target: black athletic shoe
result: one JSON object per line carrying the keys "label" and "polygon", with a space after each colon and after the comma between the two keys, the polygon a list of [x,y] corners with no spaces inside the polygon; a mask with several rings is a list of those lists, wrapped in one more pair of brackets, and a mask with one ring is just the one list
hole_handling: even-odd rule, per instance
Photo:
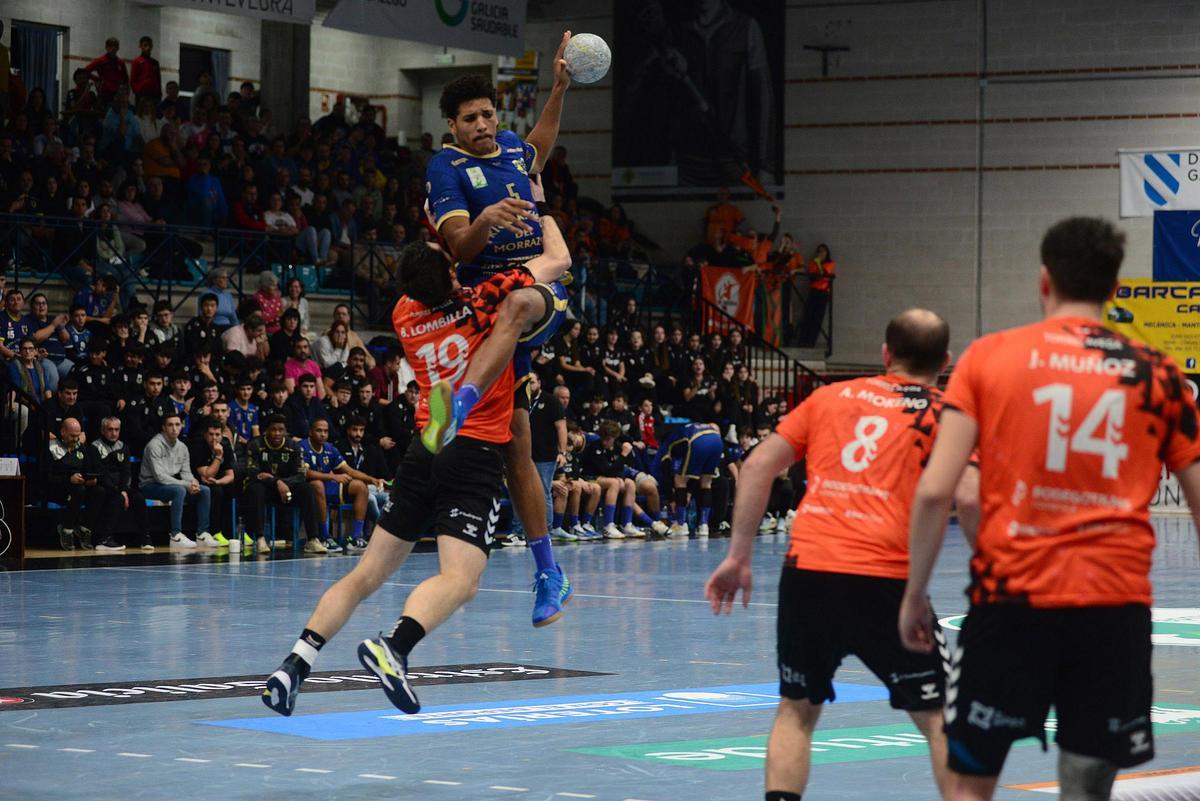
{"label": "black athletic shoe", "polygon": [[57,532],[59,537],[60,549],[69,551],[75,549],[74,540],[74,530],[64,528],[61,524],[57,526]]}
{"label": "black athletic shoe", "polygon": [[406,677],[407,661],[406,657],[395,653],[381,633],[379,638],[365,640],[358,646],[358,656],[361,664],[380,679],[382,687],[390,702],[398,709],[407,714],[416,714],[420,709],[420,704]]}
{"label": "black athletic shoe", "polygon": [[155,550],[151,536],[147,531],[141,535],[141,550],[146,551],[151,551]]}
{"label": "black athletic shoe", "polygon": [[80,526],[75,531],[75,535],[81,549],[86,550],[93,550],[92,535],[92,531],[88,528],[84,526]]}
{"label": "black athletic shoe", "polygon": [[290,716],[293,711],[303,678],[298,664],[299,660],[295,655],[290,655],[268,679],[266,688],[261,695],[262,701],[268,708],[284,716]]}

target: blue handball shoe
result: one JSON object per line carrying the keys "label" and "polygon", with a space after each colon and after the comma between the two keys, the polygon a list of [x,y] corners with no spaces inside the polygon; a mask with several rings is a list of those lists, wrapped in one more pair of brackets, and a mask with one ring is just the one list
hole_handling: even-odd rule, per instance
{"label": "blue handball shoe", "polygon": [[532,619],[533,627],[538,628],[554,623],[562,616],[562,609],[573,595],[573,588],[561,567],[556,564],[554,570],[543,570],[535,574],[533,589],[535,597]]}

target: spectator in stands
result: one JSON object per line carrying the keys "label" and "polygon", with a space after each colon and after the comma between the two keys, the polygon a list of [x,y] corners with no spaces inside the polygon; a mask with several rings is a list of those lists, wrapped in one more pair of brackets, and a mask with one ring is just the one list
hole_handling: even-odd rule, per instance
{"label": "spectator in stands", "polygon": [[266,232],[267,226],[263,218],[263,213],[258,204],[258,188],[253,182],[249,182],[243,187],[240,199],[234,203],[231,216],[232,223],[240,229],[249,231]]}
{"label": "spectator in stands", "polygon": [[122,423],[118,417],[108,416],[101,420],[100,437],[87,446],[89,460],[97,478],[96,482],[88,491],[87,507],[90,518],[98,523],[96,534],[100,541],[96,546],[96,551],[123,551],[126,547],[116,539],[116,532],[123,529],[137,532],[142,550],[153,550],[150,531],[147,525],[145,500],[134,479],[129,450],[121,439]]}
{"label": "spectator in stands", "polygon": [[201,485],[208,489],[210,496],[212,539],[220,546],[229,545],[225,531],[235,535],[231,513],[231,501],[236,492],[237,469],[236,453],[232,442],[224,436],[224,424],[218,417],[210,414],[196,424],[191,442],[188,448],[190,465],[193,474]]}
{"label": "spectator in stands", "polygon": [[599,255],[603,258],[610,258],[629,259],[632,253],[632,228],[623,208],[620,204],[615,204],[610,207],[606,216],[601,219],[599,228],[598,243]]}
{"label": "spectator in stands", "polygon": [[230,328],[222,334],[221,340],[226,352],[239,352],[246,357],[256,356],[265,362],[269,355],[269,348],[266,331],[266,327],[260,315],[255,313],[246,317],[241,323]]}
{"label": "spectator in stands", "polygon": [[564,417],[569,423],[575,422],[575,415],[571,407],[571,390],[564,384],[556,385],[553,392],[555,398],[563,409]]}
{"label": "spectator in stands", "polygon": [[196,160],[196,169],[187,180],[187,214],[190,222],[207,227],[214,227],[222,224],[230,212],[221,183],[211,172],[212,163],[209,157],[202,155]]}
{"label": "spectator in stands", "polygon": [[[325,395],[324,387],[321,381],[322,375],[321,366],[311,358],[311,349],[307,339],[300,337],[294,341],[290,356],[286,360],[284,364],[284,380],[289,392],[294,392],[300,377],[306,374],[312,376],[319,386],[317,397],[323,399]],[[305,427],[304,434],[308,433]]]}
{"label": "spectator in stands", "polygon": [[159,62],[152,57],[153,42],[150,36],[142,36],[139,41],[140,55],[130,63],[130,87],[139,101],[143,98],[151,98],[156,105],[162,94],[161,72]]}
{"label": "spectator in stands", "polygon": [[809,293],[806,301],[804,318],[801,325],[800,341],[801,347],[813,347],[817,342],[823,326],[832,290],[832,283],[836,270],[836,264],[832,257],[828,246],[822,243],[818,245],[807,268],[809,279]]}
{"label": "spectator in stands", "polygon": [[[299,278],[293,277],[287,281],[286,291],[283,301],[285,316],[288,310],[295,310],[299,317],[299,328],[301,336],[307,336],[309,332],[311,323],[309,304],[303,282]],[[290,348],[285,352],[290,352]]]}
{"label": "spectator in stands", "polygon": [[213,78],[210,72],[206,71],[202,71],[197,78],[197,85],[193,92],[188,116],[192,118],[196,117],[198,111],[204,108],[205,104],[211,102],[208,98],[216,99],[216,93],[213,86]]}
{"label": "spectator in stands", "polygon": [[368,502],[366,518],[368,525],[373,521],[378,519],[381,508],[387,502],[388,494],[387,485],[395,471],[390,469],[380,446],[366,439],[366,423],[361,417],[350,417],[345,428],[346,437],[337,446],[348,467],[367,476],[370,480],[366,482],[368,493]]}
{"label": "spectator in stands", "polygon": [[[50,317],[48,300],[42,292],[36,292],[30,298],[31,313],[27,316],[32,338],[39,349],[39,356],[46,378],[48,388],[52,391],[56,390],[60,374],[60,367],[66,360],[65,350],[57,335],[69,318],[65,313]],[[66,370],[70,370],[70,363],[66,362]],[[0,353],[4,349],[0,344]]]}
{"label": "spectator in stands", "polygon": [[694,420],[707,420],[713,402],[716,398],[717,383],[715,378],[707,372],[706,364],[703,357],[697,356],[692,360],[690,373],[687,384],[683,386],[681,394],[684,406],[681,414]]}
{"label": "spectator in stands", "polygon": [[324,388],[319,379],[308,373],[303,373],[294,382],[295,390],[287,399],[284,405],[289,433],[298,440],[307,436],[313,421],[317,419],[328,419],[325,409],[317,396],[318,386],[324,393]]}
{"label": "spectator in stands", "polygon": [[705,241],[708,245],[718,248],[718,231],[726,235],[735,232],[745,219],[743,213],[734,205],[730,201],[730,191],[727,186],[718,189],[717,202],[706,209],[704,216]]}
{"label": "spectator in stands", "polygon": [[111,103],[121,86],[129,84],[129,77],[124,61],[118,57],[119,47],[119,40],[113,36],[105,40],[105,53],[90,62],[84,67],[90,78],[96,82],[100,90],[101,101],[105,104]]}
{"label": "spectator in stands", "polygon": [[52,254],[64,277],[68,282],[76,287],[90,283],[94,272],[93,264],[96,259],[96,252],[94,226],[86,219],[89,211],[88,199],[77,195],[72,199],[71,210],[72,223],[56,231],[53,245]]}
{"label": "spectator in stands", "polygon": [[324,368],[329,368],[335,365],[345,365],[348,360],[350,351],[352,346],[349,344],[348,327],[346,323],[335,320],[325,334],[318,338],[314,345],[314,351],[317,362]]}
{"label": "spectator in stands", "polygon": [[[307,474],[310,490],[316,502],[318,523],[321,533],[321,542],[329,553],[360,553],[365,551],[367,544],[363,534],[369,499],[368,485],[374,482],[370,476],[350,466],[336,447],[329,442],[330,426],[326,419],[314,419],[310,425],[308,437],[300,442],[301,453],[308,464]],[[335,507],[348,500],[353,505],[353,520],[351,533],[344,543],[340,543],[330,535],[328,502],[332,498]]]}
{"label": "spectator in stands", "polygon": [[143,143],[147,143],[157,139],[160,134],[162,125],[169,122],[159,117],[155,101],[149,97],[143,97],[137,101],[136,108],[139,136]]}
{"label": "spectator in stands", "polygon": [[337,213],[330,216],[330,227],[332,239],[332,251],[337,257],[340,271],[348,276],[352,267],[352,251],[359,238],[359,231],[356,216],[357,207],[352,199],[346,199],[340,203]]}
{"label": "spectator in stands", "polygon": [[248,448],[245,496],[248,513],[248,534],[256,539],[258,553],[267,553],[270,549],[266,540],[266,511],[270,507],[299,509],[307,537],[304,549],[306,553],[327,553],[317,537],[315,501],[306,479],[307,467],[299,448],[287,435],[287,423],[281,415],[270,415],[263,421],[264,435],[252,441]]}
{"label": "spectator in stands", "polygon": [[214,322],[217,327],[222,329],[231,327],[237,324],[236,301],[229,287],[229,274],[226,268],[215,268],[208,273],[209,288],[205,294],[213,294],[216,298],[218,303],[214,318]]}
{"label": "spectator in stands", "polygon": [[184,327],[182,336],[184,349],[188,354],[196,354],[203,348],[207,348],[209,353],[219,352],[218,328],[216,322],[216,314],[218,306],[218,298],[212,291],[204,291],[199,300],[199,314],[191,319]]}
{"label": "spectator in stands", "polygon": [[104,118],[99,151],[112,163],[124,165],[127,159],[140,152],[141,130],[136,114],[130,106],[128,89],[122,88],[117,94]]}
{"label": "spectator in stands", "polygon": [[[92,332],[87,326],[88,316],[86,310],[82,305],[76,303],[71,306],[68,324],[59,331],[59,340],[63,345],[65,354],[71,367],[84,363],[87,359]],[[60,370],[60,378],[66,373]],[[71,372],[69,367],[65,372]]]}
{"label": "spectator in stands", "polygon": [[149,190],[149,178],[159,178],[170,183],[172,189],[177,186],[181,176],[181,169],[185,163],[178,141],[178,133],[176,127],[165,122],[160,129],[158,138],[147,142],[142,149],[142,157]]}
{"label": "spectator in stands", "polygon": [[[161,432],[146,445],[140,470],[140,483],[143,494],[148,498],[168,502],[170,506],[170,526],[169,541],[171,549],[193,549],[199,546],[216,547],[218,543],[208,531],[211,494],[208,487],[200,484],[191,472],[189,451],[180,437],[183,426],[183,416],[175,410],[164,414]],[[194,542],[182,532],[182,521],[185,504],[190,496],[195,502],[196,526],[198,533]]]}
{"label": "spectator in stands", "polygon": [[65,512],[57,528],[60,546],[64,550],[74,550],[76,543],[83,549],[92,549],[92,531],[82,524],[82,511],[87,489],[98,483],[95,475],[89,468],[80,421],[72,416],[62,420],[58,432],[59,436],[49,443],[48,452],[47,498],[65,507]]}
{"label": "spectator in stands", "polygon": [[180,327],[173,321],[174,311],[171,301],[163,299],[156,302],[153,309],[153,320],[150,329],[160,344],[169,344],[174,350],[178,348],[182,333]]}
{"label": "spectator in stands", "polygon": [[599,358],[599,363],[605,379],[608,395],[612,396],[616,392],[625,390],[629,378],[625,361],[625,352],[619,341],[621,332],[610,327],[605,333],[605,342],[600,351]]}
{"label": "spectator in stands", "polygon": [[300,315],[296,309],[289,308],[282,313],[280,329],[268,338],[269,351],[277,361],[285,354],[293,353],[295,342],[299,339],[304,338],[300,328]]}
{"label": "spectator in stands", "polygon": [[643,332],[635,328],[629,333],[628,345],[624,351],[624,358],[627,379],[626,390],[635,402],[644,397],[653,395],[661,376],[656,374],[652,352],[646,347]]}
{"label": "spectator in stands", "polygon": [[[542,481],[545,492],[548,525],[553,524],[553,501],[551,496],[552,484],[555,470],[565,464],[568,449],[567,424],[561,404],[548,392],[544,392],[539,378],[535,375],[529,379],[528,387],[529,399],[529,424],[531,429],[532,457]],[[558,539],[565,541],[573,541],[579,538],[565,530],[560,532]]]}
{"label": "spectator in stands", "polygon": [[97,322],[108,323],[115,313],[118,302],[116,290],[116,283],[113,277],[109,275],[99,275],[94,278],[91,287],[83,287],[75,293],[72,305],[78,305],[83,306],[86,312],[88,322]]}
{"label": "spectator in stands", "polygon": [[380,404],[385,406],[402,397],[404,387],[409,379],[402,377],[401,370],[405,362],[402,351],[394,346],[387,349],[381,362],[369,371],[369,379],[373,386]]}
{"label": "spectator in stands", "polygon": [[347,327],[347,334],[348,342],[351,348],[357,347],[363,349],[366,353],[366,366],[369,370],[375,366],[375,361],[366,345],[359,335],[354,331],[351,325],[351,313],[350,306],[345,303],[339,303],[334,307],[333,316],[333,321],[344,323]]}
{"label": "spectator in stands", "polygon": [[734,407],[726,410],[739,428],[750,428],[753,424],[754,411],[759,401],[759,390],[757,385],[750,377],[749,365],[745,362],[734,363],[735,377],[733,389],[734,401]]}
{"label": "spectator in stands", "polygon": [[274,274],[268,271],[263,271],[258,278],[258,290],[253,297],[258,302],[260,310],[259,314],[268,334],[272,334],[278,331],[280,326],[280,319],[283,309],[283,299],[279,289],[278,279]]}
{"label": "spectator in stands", "polygon": [[295,245],[307,262],[316,265],[326,265],[332,263],[329,254],[333,235],[327,227],[312,225],[303,211],[300,197],[289,193],[286,203],[287,212],[295,221],[297,230]]}
{"label": "spectator in stands", "polygon": [[[556,198],[567,200],[573,199],[577,196],[578,188],[572,176],[570,168],[567,162],[567,149],[559,145],[554,147],[543,169],[542,180],[545,190],[547,199],[551,201]],[[566,230],[566,226],[560,225],[561,230]]]}
{"label": "spectator in stands", "polygon": [[247,376],[243,375],[235,382],[235,398],[229,405],[230,413],[230,425],[241,439],[248,441],[259,437],[261,433],[259,408],[254,399],[254,381]]}
{"label": "spectator in stands", "polygon": [[[19,342],[17,357],[7,363],[9,378],[12,386],[20,390],[31,401],[38,404],[53,397],[49,383],[47,372],[38,356],[37,346],[32,337],[25,337]],[[29,405],[14,397],[6,405],[6,426],[15,426],[18,439],[24,435],[29,421]]]}
{"label": "spectator in stands", "polygon": [[17,347],[21,339],[31,335],[33,331],[33,321],[23,312],[24,306],[24,295],[19,289],[14,288],[4,291],[4,313],[0,317],[0,358],[7,360],[14,358],[17,354]]}
{"label": "spectator in stands", "polygon": [[147,190],[141,201],[148,214],[169,224],[180,224],[184,222],[183,212],[180,204],[175,201],[174,197],[166,193],[164,180],[171,180],[156,176],[147,178]]}
{"label": "spectator in stands", "polygon": [[582,397],[590,397],[596,385],[596,369],[583,363],[583,344],[579,339],[583,324],[576,320],[567,322],[560,331],[559,340],[555,349],[558,355],[558,368],[571,392]]}

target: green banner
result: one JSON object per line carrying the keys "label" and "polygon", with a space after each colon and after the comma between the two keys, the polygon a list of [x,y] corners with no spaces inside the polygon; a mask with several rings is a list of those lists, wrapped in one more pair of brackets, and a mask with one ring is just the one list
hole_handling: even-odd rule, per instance
{"label": "green banner", "polygon": [[[571,752],[719,771],[762,770],[766,759],[767,735],[567,749]],[[924,738],[912,724],[887,725],[816,731],[812,748],[813,765],[881,760],[928,755],[928,749]],[[1156,737],[1170,734],[1200,731],[1200,707],[1182,706],[1153,706],[1152,715]],[[1027,739],[1014,743],[1014,747],[1037,745],[1037,740]],[[1052,739],[1056,721],[1052,719],[1047,722],[1048,737]]]}

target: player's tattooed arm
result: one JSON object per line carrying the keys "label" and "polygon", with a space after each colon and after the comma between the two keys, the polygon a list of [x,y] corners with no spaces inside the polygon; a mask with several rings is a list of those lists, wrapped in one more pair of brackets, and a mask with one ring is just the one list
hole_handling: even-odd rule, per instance
{"label": "player's tattooed arm", "polygon": [[569,269],[571,265],[570,251],[554,218],[546,216],[541,218],[543,233],[543,253],[527,262],[525,266],[538,282],[549,283],[559,280]]}

